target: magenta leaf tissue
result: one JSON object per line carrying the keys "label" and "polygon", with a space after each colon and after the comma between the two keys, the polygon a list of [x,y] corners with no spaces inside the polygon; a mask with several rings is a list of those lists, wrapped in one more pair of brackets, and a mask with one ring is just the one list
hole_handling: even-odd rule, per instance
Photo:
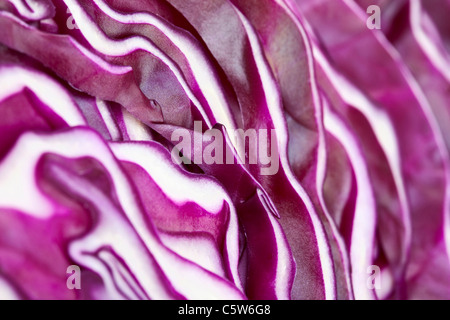
{"label": "magenta leaf tissue", "polygon": [[193,300],[450,299],[450,33],[448,0],[135,0],[0,0],[0,299],[184,299]]}

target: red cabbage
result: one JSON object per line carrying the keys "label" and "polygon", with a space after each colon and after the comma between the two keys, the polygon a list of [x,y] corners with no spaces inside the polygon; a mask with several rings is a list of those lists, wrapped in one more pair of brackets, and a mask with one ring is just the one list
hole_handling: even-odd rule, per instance
{"label": "red cabbage", "polygon": [[[0,299],[355,299],[450,299],[450,37],[447,16],[450,2],[417,0],[382,1],[350,0],[135,0],[0,0]],[[376,17],[369,7],[377,5],[382,16]],[[379,19],[374,28],[369,28],[368,19]]]}

